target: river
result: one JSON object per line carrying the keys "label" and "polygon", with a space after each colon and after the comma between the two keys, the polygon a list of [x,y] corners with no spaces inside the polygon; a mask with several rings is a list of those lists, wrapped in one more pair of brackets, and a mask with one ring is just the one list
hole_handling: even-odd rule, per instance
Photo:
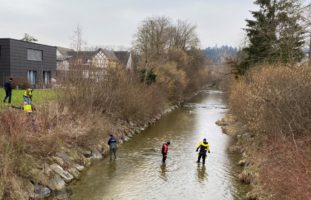
{"label": "river", "polygon": [[[228,153],[228,147],[232,141],[231,137],[223,134],[220,127],[215,124],[217,120],[222,118],[227,110],[224,95],[222,92],[214,90],[206,90],[196,96],[182,108],[166,115],[156,123],[138,135],[136,135],[118,149],[117,156],[117,160],[111,161],[107,158],[94,164],[81,178],[81,179],[71,186],[73,200],[168,200],[194,200],[198,199],[221,200],[231,200],[245,199],[246,188],[237,181],[237,175],[240,169],[236,164],[236,160],[235,156]],[[211,152],[207,157],[205,166],[201,164],[196,163],[197,155],[195,151],[198,144],[205,137],[211,146]],[[170,141],[169,152],[166,164],[161,163],[162,158],[160,152],[162,145],[165,141]]]}

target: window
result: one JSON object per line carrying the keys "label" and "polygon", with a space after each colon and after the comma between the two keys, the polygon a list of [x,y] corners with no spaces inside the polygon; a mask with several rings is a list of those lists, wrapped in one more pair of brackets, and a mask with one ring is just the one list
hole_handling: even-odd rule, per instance
{"label": "window", "polygon": [[30,85],[34,86],[37,82],[37,71],[31,70],[29,70],[27,75],[28,79],[28,81],[30,84]]}
{"label": "window", "polygon": [[42,59],[43,55],[42,57],[43,52],[40,50],[27,49],[27,60],[36,61],[42,61]]}
{"label": "window", "polygon": [[50,84],[51,76],[51,72],[49,71],[43,71],[43,75],[44,85],[49,85]]}
{"label": "window", "polygon": [[0,58],[1,56],[2,50],[2,46],[0,44]]}

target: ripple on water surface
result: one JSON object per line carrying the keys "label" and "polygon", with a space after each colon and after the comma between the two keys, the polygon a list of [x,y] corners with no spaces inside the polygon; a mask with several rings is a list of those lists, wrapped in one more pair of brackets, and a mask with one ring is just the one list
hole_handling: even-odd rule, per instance
{"label": "ripple on water surface", "polygon": [[[126,200],[145,200],[154,199],[165,200],[167,199],[172,200],[176,199],[181,200],[201,199],[218,200],[233,200],[244,199],[244,193],[236,178],[237,167],[232,164],[232,158],[228,155],[227,148],[231,141],[230,137],[222,133],[221,128],[214,123],[223,116],[226,109],[224,101],[223,93],[218,91],[203,91],[183,108],[166,115],[154,125],[150,127],[142,133],[132,138],[126,143],[121,146],[118,151],[118,160],[110,162],[106,159],[89,169],[77,184],[72,186],[73,193],[72,200],[107,200],[111,199]],[[195,151],[197,145],[203,138],[207,138],[211,146],[211,151],[206,160],[206,165],[196,163],[197,155]],[[170,140],[169,152],[166,164],[162,164],[160,151],[163,143]]]}

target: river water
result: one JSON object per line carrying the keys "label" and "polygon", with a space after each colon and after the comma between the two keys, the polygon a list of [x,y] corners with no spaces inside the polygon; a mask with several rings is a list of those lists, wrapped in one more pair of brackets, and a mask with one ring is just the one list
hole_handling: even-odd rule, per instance
{"label": "river water", "polygon": [[[240,185],[236,177],[240,169],[236,164],[235,156],[228,153],[227,149],[232,141],[230,137],[222,133],[221,128],[214,123],[218,120],[222,118],[227,110],[224,95],[222,92],[214,90],[207,90],[201,92],[182,108],[166,115],[159,121],[140,134],[136,135],[118,149],[117,156],[117,160],[111,161],[107,158],[102,161],[96,163],[83,175],[79,181],[71,186],[73,200],[169,200],[191,200],[202,199],[216,200],[245,199],[245,191],[247,190],[244,186]],[[198,144],[203,138],[207,139],[211,147],[211,152],[207,157],[205,167],[201,164],[196,163],[197,155],[195,151]],[[160,151],[162,144],[168,140],[172,142],[169,148],[169,152],[166,164],[162,164]]]}

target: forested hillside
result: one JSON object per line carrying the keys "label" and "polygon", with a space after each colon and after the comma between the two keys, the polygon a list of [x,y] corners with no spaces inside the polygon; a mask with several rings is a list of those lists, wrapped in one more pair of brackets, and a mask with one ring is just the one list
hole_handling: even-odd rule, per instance
{"label": "forested hillside", "polygon": [[238,48],[230,46],[225,45],[223,46],[219,46],[221,47],[216,46],[212,47],[207,47],[207,48],[203,50],[204,54],[215,64],[219,64],[224,62],[226,58],[231,58],[236,56],[238,51]]}

